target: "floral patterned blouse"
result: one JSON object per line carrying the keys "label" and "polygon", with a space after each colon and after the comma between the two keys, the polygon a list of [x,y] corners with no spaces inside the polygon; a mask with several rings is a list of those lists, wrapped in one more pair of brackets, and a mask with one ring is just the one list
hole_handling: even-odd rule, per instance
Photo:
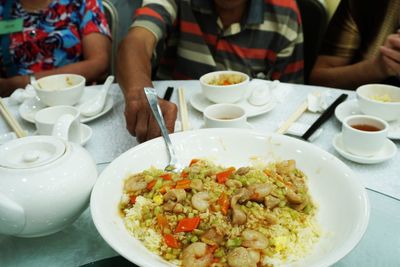
{"label": "floral patterned blouse", "polygon": [[[108,25],[104,14],[102,5],[100,0],[53,0],[49,5],[47,9],[36,12],[29,12],[24,9],[18,0],[14,2],[11,14],[12,19],[19,18],[23,18],[23,31],[10,34],[11,41],[10,50],[11,56],[17,68],[19,75],[25,75],[45,70],[52,69],[82,60],[83,54],[82,38],[92,33],[100,33],[110,37]],[[0,0],[0,20],[3,19],[4,8],[7,0]],[[0,77],[4,75],[2,60],[1,49],[0,50]]]}

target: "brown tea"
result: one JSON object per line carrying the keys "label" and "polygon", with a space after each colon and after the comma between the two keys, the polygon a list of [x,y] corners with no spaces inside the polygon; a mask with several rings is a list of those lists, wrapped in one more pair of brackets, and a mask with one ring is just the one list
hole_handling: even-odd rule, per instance
{"label": "brown tea", "polygon": [[354,124],[356,125],[351,125],[351,127],[362,131],[380,131],[381,129],[375,126],[370,125],[366,124]]}

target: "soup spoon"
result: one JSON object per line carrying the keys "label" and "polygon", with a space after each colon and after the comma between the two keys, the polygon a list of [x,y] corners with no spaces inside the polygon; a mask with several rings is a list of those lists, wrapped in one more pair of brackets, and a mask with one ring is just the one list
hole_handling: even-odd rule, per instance
{"label": "soup spoon", "polygon": [[161,110],[158,103],[158,99],[156,91],[154,88],[145,87],[144,90],[151,109],[154,116],[159,127],[160,127],[161,133],[165,142],[170,159],[169,164],[165,167],[165,171],[174,172],[180,172],[183,168],[178,162],[176,154],[175,149],[172,143],[165,125],[165,122],[163,118]]}
{"label": "soup spoon", "polygon": [[108,76],[100,91],[97,95],[90,99],[85,102],[79,106],[79,110],[82,115],[88,117],[93,116],[97,114],[103,110],[106,100],[106,99],[110,86],[114,80],[114,76],[110,75],[112,76]]}

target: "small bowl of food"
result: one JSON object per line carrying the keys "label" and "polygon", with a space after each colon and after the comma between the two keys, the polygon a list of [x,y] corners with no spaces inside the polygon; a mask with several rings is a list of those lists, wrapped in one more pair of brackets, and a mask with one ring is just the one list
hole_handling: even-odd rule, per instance
{"label": "small bowl of food", "polygon": [[64,105],[68,105],[72,106],[78,102],[82,96],[85,85],[86,80],[84,76],[73,74],[58,74],[44,77],[38,80],[32,84],[41,102],[49,106]]}
{"label": "small bowl of food", "polygon": [[400,119],[400,87],[393,86],[381,84],[367,84],[357,88],[356,92],[357,94],[358,104],[362,112],[367,115],[375,116],[387,121],[392,121]]}
{"label": "small bowl of food", "polygon": [[248,75],[244,73],[235,71],[218,71],[214,72],[208,73],[200,77],[200,81],[203,94],[209,100],[215,103],[234,103],[244,98],[248,85],[250,79]]}

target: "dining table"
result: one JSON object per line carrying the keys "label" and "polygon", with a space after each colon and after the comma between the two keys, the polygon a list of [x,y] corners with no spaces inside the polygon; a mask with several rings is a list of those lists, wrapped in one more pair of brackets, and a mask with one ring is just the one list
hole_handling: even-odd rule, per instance
{"label": "dining table", "polygon": [[[320,136],[307,141],[332,154],[341,160],[358,176],[359,180],[366,189],[370,204],[370,215],[368,227],[360,242],[343,258],[332,266],[338,267],[345,266],[400,266],[400,152],[389,160],[375,164],[362,164],[351,161],[343,157],[334,149],[332,142],[337,134],[341,133],[341,122],[333,115],[321,127]],[[73,224],[54,234],[42,237],[28,238],[0,235],[0,267],[34,266],[80,266],[119,255],[101,237],[94,224],[88,207]],[[110,88],[108,97],[112,98],[113,106],[108,112],[92,121],[85,123],[93,129],[93,135],[84,147],[91,155],[96,163],[99,175],[115,159],[126,151],[139,144],[134,137],[127,132],[124,114],[125,105],[124,98],[119,86],[116,82]],[[281,82],[273,89],[274,107],[269,111],[248,118],[248,122],[251,127],[255,131],[267,134],[274,133],[279,127],[305,100],[310,93],[321,92],[334,98],[343,93],[348,94],[348,100],[357,99],[354,91],[307,85],[285,83]],[[153,84],[161,98],[168,86],[175,88],[170,101],[178,104],[178,88],[185,88],[185,98],[188,104],[187,110],[189,117],[189,130],[195,130],[203,127],[203,114],[189,103],[202,92],[199,81],[193,79],[187,81],[154,81]],[[25,130],[30,134],[35,134],[35,125],[24,120],[21,116],[18,103],[12,103],[9,98],[4,98],[5,102],[12,113]],[[310,125],[317,119],[320,114],[307,111],[297,121],[303,124]],[[12,131],[3,119],[0,119],[0,136]],[[398,150],[400,146],[400,140],[394,139],[393,141]],[[99,84],[91,87],[100,89]]]}

